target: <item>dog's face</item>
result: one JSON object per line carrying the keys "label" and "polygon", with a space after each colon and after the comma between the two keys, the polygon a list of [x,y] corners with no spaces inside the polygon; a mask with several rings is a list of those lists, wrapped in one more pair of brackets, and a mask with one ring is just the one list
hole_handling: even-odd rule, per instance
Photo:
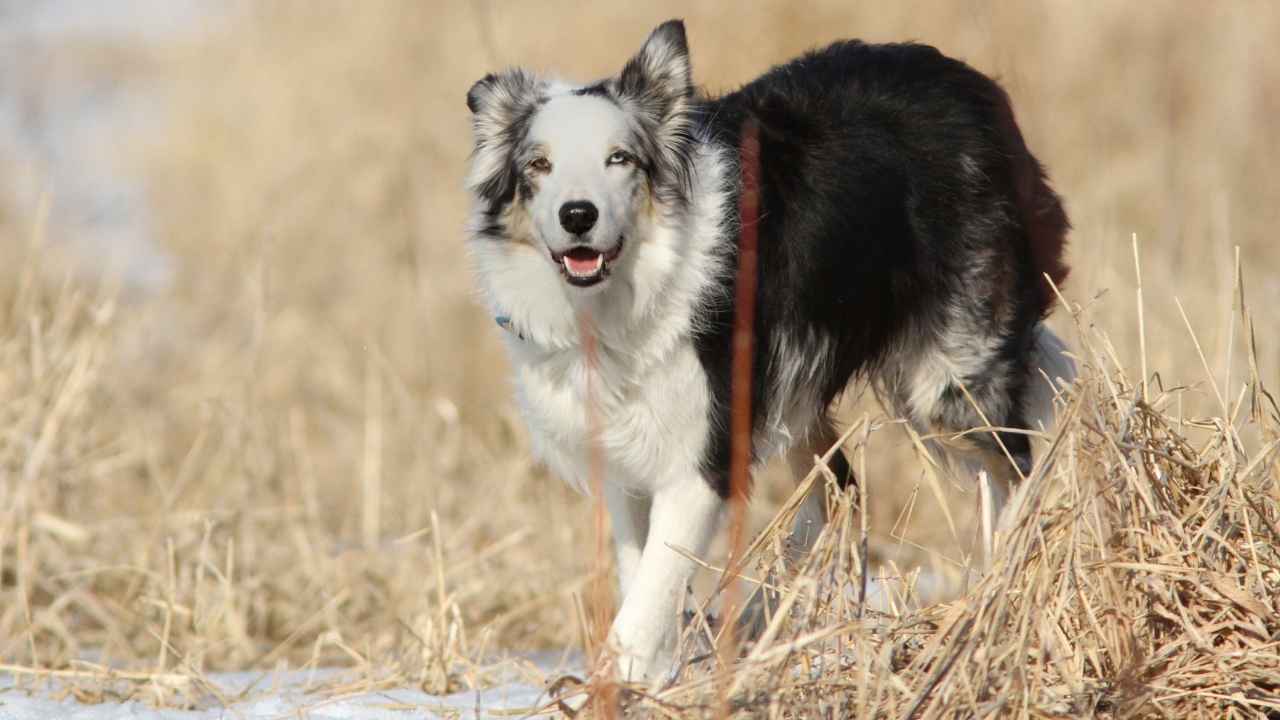
{"label": "dog's face", "polygon": [[[476,254],[521,265],[521,275],[542,274],[554,279],[572,298],[598,292],[637,265],[632,256],[643,251],[644,228],[653,214],[678,212],[688,200],[691,146],[689,108],[692,91],[684,25],[671,21],[654,30],[640,51],[617,76],[582,88],[546,81],[519,69],[487,76],[471,87],[466,100],[472,113],[475,144],[468,184],[477,201],[472,241],[486,246]],[[536,258],[540,269],[527,265]]]}
{"label": "dog's face", "polygon": [[605,281],[623,251],[628,234],[647,199],[647,188],[635,133],[621,107],[601,95],[568,93],[549,98],[534,116],[524,144],[516,153],[517,192],[528,216],[533,239],[544,246],[551,261],[558,266],[565,281],[576,287],[590,287]]}

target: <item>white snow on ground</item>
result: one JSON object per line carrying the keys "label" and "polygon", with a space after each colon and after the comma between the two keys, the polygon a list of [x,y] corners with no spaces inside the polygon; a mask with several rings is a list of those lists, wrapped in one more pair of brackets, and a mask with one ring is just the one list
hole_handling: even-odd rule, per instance
{"label": "white snow on ground", "polygon": [[[445,720],[500,717],[546,717],[537,711],[548,708],[552,700],[544,688],[527,679],[532,674],[552,679],[569,673],[581,676],[584,660],[579,654],[547,652],[512,658],[534,673],[501,672],[504,681],[493,687],[438,696],[407,688],[336,694],[332,687],[360,687],[360,676],[341,670],[266,672],[212,673],[203,678],[217,690],[216,695],[235,699],[222,706],[212,701],[199,709],[185,710],[152,707],[144,699],[88,704],[71,699],[71,681],[51,680],[36,682],[0,671],[0,720],[46,720],[52,718],[75,720],[219,720],[223,718],[251,720],[310,718],[314,720],[387,720],[421,718]],[[872,578],[868,588],[868,607],[882,612],[891,612],[901,591],[889,588],[902,582],[881,576]],[[927,569],[914,578],[917,597],[948,594],[945,581]],[[317,685],[330,689],[316,691]]]}
{"label": "white snow on ground", "polygon": [[304,689],[313,675],[305,670],[288,673],[255,674],[251,673],[211,674],[208,679],[223,689],[245,688],[256,685],[264,688],[262,692],[251,692],[248,698],[223,707],[193,710],[155,708],[139,700],[84,705],[72,699],[58,699],[64,694],[56,684],[34,691],[15,689],[15,678],[0,674],[0,720],[46,720],[53,718],[72,720],[214,720],[225,718],[242,718],[246,720],[309,718],[316,720],[398,720],[404,718],[455,718],[524,717],[547,705],[549,697],[543,688],[517,682],[479,691],[466,691],[444,696],[433,696],[411,689],[384,690],[339,696],[309,693]]}

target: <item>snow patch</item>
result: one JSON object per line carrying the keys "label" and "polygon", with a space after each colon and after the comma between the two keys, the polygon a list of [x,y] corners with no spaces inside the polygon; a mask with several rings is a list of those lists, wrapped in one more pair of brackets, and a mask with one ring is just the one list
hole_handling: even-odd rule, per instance
{"label": "snow patch", "polygon": [[482,690],[466,691],[437,697],[414,689],[393,689],[335,696],[306,690],[317,678],[313,671],[293,671],[261,674],[253,673],[210,674],[207,679],[232,695],[248,690],[253,696],[224,707],[189,710],[155,708],[140,700],[87,704],[71,699],[60,699],[67,687],[47,682],[36,690],[20,689],[14,676],[0,675],[0,720],[45,720],[51,718],[74,720],[219,720],[225,718],[242,718],[246,720],[309,718],[316,720],[399,720],[405,718],[483,718],[531,715],[548,704],[549,698],[544,688],[517,681]]}

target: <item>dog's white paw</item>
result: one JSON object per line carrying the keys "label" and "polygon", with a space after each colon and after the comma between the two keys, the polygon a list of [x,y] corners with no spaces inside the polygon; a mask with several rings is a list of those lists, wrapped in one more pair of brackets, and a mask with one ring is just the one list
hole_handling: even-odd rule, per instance
{"label": "dog's white paw", "polygon": [[674,639],[666,637],[667,633],[653,633],[637,632],[616,624],[610,633],[610,646],[615,653],[614,662],[617,677],[623,681],[655,686],[669,681],[676,670]]}
{"label": "dog's white paw", "polygon": [[664,684],[670,680],[676,669],[673,655],[661,652],[655,655],[646,656],[630,653],[621,653],[616,657],[617,676],[622,681],[642,684],[651,686]]}

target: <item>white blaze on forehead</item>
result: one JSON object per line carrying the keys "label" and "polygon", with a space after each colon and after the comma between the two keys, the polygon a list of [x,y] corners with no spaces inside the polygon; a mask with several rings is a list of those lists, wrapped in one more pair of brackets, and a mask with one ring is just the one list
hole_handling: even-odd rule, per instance
{"label": "white blaze on forehead", "polygon": [[601,167],[614,146],[622,143],[628,132],[625,113],[610,99],[594,95],[580,95],[567,94],[554,97],[547,101],[534,117],[528,136],[530,142],[543,148],[558,172],[562,170],[590,169],[595,170]]}

